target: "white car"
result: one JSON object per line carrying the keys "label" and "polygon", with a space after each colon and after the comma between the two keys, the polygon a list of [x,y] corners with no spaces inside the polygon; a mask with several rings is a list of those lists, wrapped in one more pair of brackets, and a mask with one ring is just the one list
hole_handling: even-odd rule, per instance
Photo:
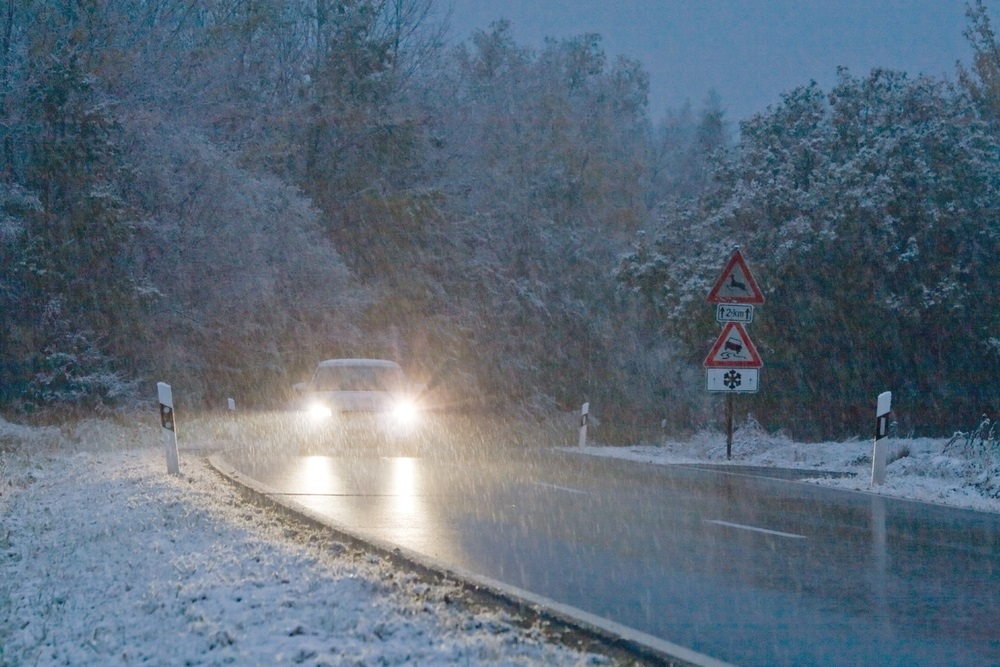
{"label": "white car", "polygon": [[417,398],[423,387],[410,382],[399,365],[391,361],[375,359],[330,359],[319,363],[310,381],[294,385],[301,398],[300,405],[312,430],[321,430],[339,444],[347,445],[407,441],[417,434],[420,418]]}

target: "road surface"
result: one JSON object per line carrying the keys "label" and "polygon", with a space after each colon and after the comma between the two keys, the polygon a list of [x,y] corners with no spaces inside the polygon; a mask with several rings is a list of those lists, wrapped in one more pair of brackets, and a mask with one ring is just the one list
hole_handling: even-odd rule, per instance
{"label": "road surface", "polygon": [[242,472],[355,533],[402,546],[453,567],[472,571],[603,617],[722,660],[741,665],[1000,665],[1000,516],[824,488],[792,481],[682,466],[654,466],[550,450],[515,450],[491,455],[442,457],[312,456],[240,463]]}

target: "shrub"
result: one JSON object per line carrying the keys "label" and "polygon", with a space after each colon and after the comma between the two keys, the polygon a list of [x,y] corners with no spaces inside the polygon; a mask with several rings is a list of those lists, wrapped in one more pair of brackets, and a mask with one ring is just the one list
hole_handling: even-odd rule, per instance
{"label": "shrub", "polygon": [[965,458],[973,464],[974,477],[972,484],[988,497],[1000,498],[1000,422],[992,421],[984,415],[978,426],[968,432],[956,432],[945,446],[944,451]]}
{"label": "shrub", "polygon": [[33,377],[27,386],[26,399],[39,408],[57,406],[78,410],[106,412],[116,406],[135,401],[137,382],[129,379],[120,371],[114,368],[114,361],[100,349],[94,339],[92,332],[65,333],[47,349],[41,360],[42,367]]}

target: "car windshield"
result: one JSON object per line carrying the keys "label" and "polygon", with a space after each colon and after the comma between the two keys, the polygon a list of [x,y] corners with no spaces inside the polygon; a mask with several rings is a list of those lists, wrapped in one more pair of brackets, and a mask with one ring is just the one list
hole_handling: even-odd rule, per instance
{"label": "car windshield", "polygon": [[317,368],[313,383],[315,389],[319,391],[368,391],[397,392],[402,390],[404,385],[403,375],[399,368],[388,366],[362,366],[322,366]]}

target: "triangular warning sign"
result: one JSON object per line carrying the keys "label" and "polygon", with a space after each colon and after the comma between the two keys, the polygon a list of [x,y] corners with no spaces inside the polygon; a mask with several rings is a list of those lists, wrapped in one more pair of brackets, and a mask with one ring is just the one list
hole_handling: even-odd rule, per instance
{"label": "triangular warning sign", "polygon": [[764,365],[759,355],[742,324],[737,322],[728,322],[703,363],[706,368],[760,368]]}
{"label": "triangular warning sign", "polygon": [[730,259],[707,297],[708,303],[760,304],[764,302],[764,298],[738,247]]}

